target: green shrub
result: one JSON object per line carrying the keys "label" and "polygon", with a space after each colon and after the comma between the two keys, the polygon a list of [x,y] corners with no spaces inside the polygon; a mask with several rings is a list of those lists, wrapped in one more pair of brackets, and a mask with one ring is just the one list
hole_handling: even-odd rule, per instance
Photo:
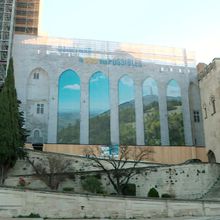
{"label": "green shrub", "polygon": [[83,189],[89,192],[96,193],[103,193],[103,187],[101,181],[99,179],[98,180],[96,176],[88,176],[82,181],[82,185]]}
{"label": "green shrub", "polygon": [[74,188],[72,187],[64,187],[63,190],[65,192],[74,192]]}
{"label": "green shrub", "polygon": [[24,216],[20,215],[15,218],[40,218],[41,216],[40,215],[35,213],[31,213],[30,215],[26,216]]}
{"label": "green shrub", "polygon": [[127,184],[125,185],[126,184],[122,185],[123,189],[122,187],[122,194],[125,195],[135,196],[136,194],[136,185],[134,184]]}
{"label": "green shrub", "polygon": [[148,193],[148,197],[150,197],[159,198],[159,194],[157,190],[155,188],[151,188]]}
{"label": "green shrub", "polygon": [[161,197],[164,198],[171,198],[173,197],[169,194],[165,193],[166,194],[162,194]]}

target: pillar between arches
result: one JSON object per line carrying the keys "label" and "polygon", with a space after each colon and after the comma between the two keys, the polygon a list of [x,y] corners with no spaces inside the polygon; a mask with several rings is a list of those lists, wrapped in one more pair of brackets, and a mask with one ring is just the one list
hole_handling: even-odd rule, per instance
{"label": "pillar between arches", "polygon": [[165,145],[170,145],[169,137],[168,120],[167,103],[167,88],[165,83],[160,83],[158,86],[158,92],[159,96],[158,98],[159,104],[160,122],[161,141],[161,145],[167,146]]}
{"label": "pillar between arches", "polygon": [[136,128],[136,144],[139,145],[145,145],[144,138],[144,127],[143,110],[143,105],[142,88],[142,83],[139,81],[135,81],[135,110]]}

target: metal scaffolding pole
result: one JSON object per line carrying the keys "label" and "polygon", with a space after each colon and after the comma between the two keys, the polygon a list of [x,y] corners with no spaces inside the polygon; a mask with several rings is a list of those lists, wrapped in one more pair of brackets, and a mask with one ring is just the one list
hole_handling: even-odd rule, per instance
{"label": "metal scaffolding pole", "polygon": [[11,54],[13,37],[14,23],[15,4],[15,0],[0,0],[0,87],[4,82],[8,65]]}

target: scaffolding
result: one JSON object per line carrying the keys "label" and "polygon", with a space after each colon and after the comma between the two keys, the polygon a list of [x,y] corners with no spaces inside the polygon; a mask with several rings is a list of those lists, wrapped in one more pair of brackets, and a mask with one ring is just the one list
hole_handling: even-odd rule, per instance
{"label": "scaffolding", "polygon": [[85,39],[74,39],[58,38],[43,36],[37,36],[31,38],[23,39],[20,45],[27,45],[34,46],[38,47],[38,54],[42,48],[47,49],[47,54],[67,54],[72,56],[76,56],[84,58],[101,59],[107,60],[112,59],[116,60],[121,58],[124,59],[132,59],[138,60],[144,63],[153,63],[161,65],[166,65],[188,67],[193,68],[196,66],[195,55],[194,51],[189,51],[183,48],[179,48],[163,46],[140,44],[105,41]]}
{"label": "scaffolding", "polygon": [[38,35],[38,31],[39,15],[40,0],[16,0],[16,6],[15,33],[18,34]]}
{"label": "scaffolding", "polygon": [[4,82],[4,81],[11,54],[12,46],[14,19],[15,4],[15,0],[0,0],[0,85],[1,87]]}

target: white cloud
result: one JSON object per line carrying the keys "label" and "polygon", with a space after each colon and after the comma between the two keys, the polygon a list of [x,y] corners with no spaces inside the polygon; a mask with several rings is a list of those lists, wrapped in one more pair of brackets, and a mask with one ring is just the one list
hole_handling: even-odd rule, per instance
{"label": "white cloud", "polygon": [[64,89],[75,90],[80,90],[80,85],[78,84],[72,84],[64,86]]}
{"label": "white cloud", "polygon": [[125,76],[121,78],[121,82],[125,85],[129,86],[129,87],[133,86],[133,81],[130,77],[126,76]]}
{"label": "white cloud", "polygon": [[100,80],[101,79],[105,79],[106,78],[105,75],[101,74],[98,74],[94,76],[93,75],[90,81],[91,82],[96,82]]}

